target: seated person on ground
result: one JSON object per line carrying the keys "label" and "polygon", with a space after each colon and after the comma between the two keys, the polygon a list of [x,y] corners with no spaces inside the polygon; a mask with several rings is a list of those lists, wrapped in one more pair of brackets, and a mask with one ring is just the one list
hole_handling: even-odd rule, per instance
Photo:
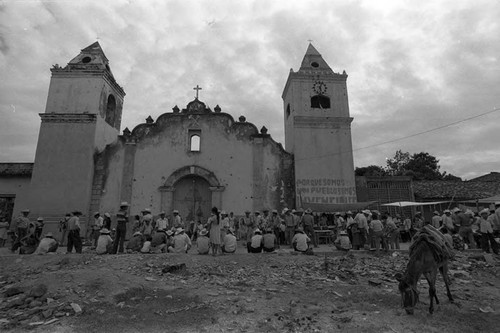
{"label": "seated person on ground", "polygon": [[175,235],[173,238],[173,246],[168,248],[168,252],[177,253],[187,253],[190,248],[191,248],[192,244],[190,239],[188,235],[186,234],[185,233],[183,228],[180,227],[176,229]]}
{"label": "seated person on ground", "polygon": [[34,232],[30,233],[22,239],[20,240],[21,244],[20,251],[19,249],[19,254],[32,254],[36,251],[38,244],[38,240]]}
{"label": "seated person on ground", "polygon": [[53,238],[53,234],[49,231],[45,236],[40,242],[35,252],[35,254],[45,254],[49,252],[56,252],[58,247],[58,242]]}
{"label": "seated person on ground", "polygon": [[141,232],[140,231],[136,231],[133,235],[133,237],[129,240],[127,244],[126,249],[128,253],[137,252],[139,252],[143,246],[144,242],[144,238]]}
{"label": "seated person on ground", "polygon": [[335,247],[339,250],[347,251],[351,249],[352,248],[350,240],[346,231],[340,231],[339,235],[338,235],[336,240],[334,242]]}
{"label": "seated person on ground", "polygon": [[154,234],[152,237],[151,245],[150,250],[151,253],[157,253],[166,252],[166,248],[167,236],[164,229],[158,229]]}
{"label": "seated person on ground", "polygon": [[207,237],[208,231],[205,229],[201,229],[203,230],[199,231],[197,238],[196,236],[197,249],[199,254],[208,254],[209,252],[209,238]]}
{"label": "seated person on ground", "polygon": [[248,252],[251,253],[260,253],[262,252],[263,242],[262,232],[257,228],[254,232],[254,234],[251,239],[251,240],[248,244]]}
{"label": "seated person on ground", "polygon": [[144,242],[142,247],[140,251],[142,253],[150,253],[151,243],[152,237],[150,236],[146,236],[146,241]]}
{"label": "seated person on ground", "polygon": [[309,245],[311,241],[309,237],[304,233],[302,228],[300,227],[296,229],[296,233],[292,239],[292,242],[294,250],[300,252],[305,252],[309,249]]}
{"label": "seated person on ground", "polygon": [[97,254],[101,254],[112,253],[113,245],[113,240],[110,236],[110,231],[106,228],[104,228],[100,230],[100,235],[97,242],[96,252]]}
{"label": "seated person on ground", "polygon": [[273,252],[278,246],[278,242],[276,237],[272,230],[273,229],[268,228],[263,236],[263,248],[264,252]]}
{"label": "seated person on ground", "polygon": [[227,230],[227,234],[224,237],[222,245],[222,252],[225,253],[233,253],[236,251],[237,243],[237,238],[236,238],[234,229],[231,227]]}

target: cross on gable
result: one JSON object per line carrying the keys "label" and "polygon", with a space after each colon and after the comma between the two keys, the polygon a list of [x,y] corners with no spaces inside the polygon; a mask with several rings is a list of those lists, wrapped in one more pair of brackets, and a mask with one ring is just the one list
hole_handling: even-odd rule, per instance
{"label": "cross on gable", "polygon": [[198,99],[199,90],[203,90],[202,89],[198,84],[195,88],[192,89],[195,90],[196,90],[196,99]]}

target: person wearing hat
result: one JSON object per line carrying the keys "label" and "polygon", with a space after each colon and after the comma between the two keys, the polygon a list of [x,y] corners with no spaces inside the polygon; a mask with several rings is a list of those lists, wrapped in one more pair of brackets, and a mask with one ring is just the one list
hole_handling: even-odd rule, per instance
{"label": "person wearing hat", "polygon": [[40,239],[43,232],[44,222],[44,218],[42,217],[38,217],[34,225],[34,232],[37,239]]}
{"label": "person wearing hat", "polygon": [[263,224],[263,219],[259,211],[255,211],[254,214],[254,220],[255,228],[262,228]]}
{"label": "person wearing hat", "polygon": [[357,222],[358,229],[359,233],[359,248],[363,248],[367,242],[368,222],[368,217],[370,213],[368,210],[363,210],[357,214],[355,218],[355,222]]}
{"label": "person wearing hat", "polygon": [[234,229],[230,227],[227,231],[227,233],[224,237],[222,243],[222,253],[228,253],[230,254],[235,252],[237,247],[237,240],[236,238]]}
{"label": "person wearing hat", "polygon": [[431,220],[431,225],[437,229],[439,229],[441,227],[442,223],[442,218],[439,212],[438,211],[434,211],[433,214],[433,216]]}
{"label": "person wearing hat", "polygon": [[282,220],[278,214],[278,211],[275,209],[273,209],[271,215],[269,219],[269,225],[272,229],[277,240],[278,244],[277,249],[280,245],[284,243],[284,232],[283,235],[283,239],[280,238],[281,230],[281,226]]}
{"label": "person wearing hat", "polygon": [[113,245],[112,254],[117,254],[117,252],[122,253],[124,252],[124,243],[126,235],[127,229],[127,224],[129,221],[129,215],[128,211],[129,205],[127,202],[120,202],[120,208],[116,215],[116,220],[117,222],[115,239]]}
{"label": "person wearing hat", "polygon": [[219,254],[220,250],[221,243],[220,220],[220,215],[217,207],[213,207],[211,211],[211,215],[207,222],[207,228],[209,231],[210,247],[212,250],[212,256]]}
{"label": "person wearing hat", "polygon": [[29,209],[26,209],[21,211],[20,215],[11,223],[10,230],[16,234],[16,238],[11,247],[11,251],[14,252],[21,246],[21,240],[28,234],[28,230],[30,222],[28,216],[30,212]]}
{"label": "person wearing hat", "polygon": [[450,235],[455,233],[455,227],[453,221],[453,219],[451,215],[451,211],[448,209],[447,209],[443,211],[443,215],[441,216],[443,229],[445,227]]}
{"label": "person wearing hat", "polygon": [[[455,214],[456,216],[456,221],[459,226],[459,230],[458,232],[464,241],[468,245],[470,249],[476,248],[471,225],[472,225],[473,214],[472,211],[468,211],[465,213],[458,209]],[[472,217],[471,214],[472,213]]]}
{"label": "person wearing hat", "polygon": [[53,238],[53,234],[49,231],[45,236],[45,237],[41,239],[36,250],[33,254],[41,254],[39,255],[45,254],[51,252],[56,252],[58,248],[58,242]]}
{"label": "person wearing hat", "polygon": [[296,228],[296,232],[291,241],[293,249],[298,252],[302,252],[304,253],[308,251],[309,249],[309,245],[311,241],[309,237],[306,235],[301,227]]}
{"label": "person wearing hat", "polygon": [[254,216],[252,216],[250,210],[246,210],[244,215],[240,220],[239,228],[240,230],[240,236],[239,238],[244,240],[247,245],[251,238],[255,229]]}
{"label": "person wearing hat", "polygon": [[415,233],[419,232],[423,227],[425,223],[424,224],[424,220],[420,211],[417,211],[414,216],[412,227],[413,228],[412,237],[413,237]]}
{"label": "person wearing hat", "polygon": [[489,209],[484,209],[479,213],[480,217],[480,222],[481,244],[482,250],[487,253],[490,253],[490,247],[493,252],[498,255],[499,253],[499,246],[495,239],[493,235],[493,229],[489,219],[488,220],[489,213]]}
{"label": "person wearing hat", "polygon": [[165,211],[162,211],[159,213],[159,217],[156,221],[156,226],[157,230],[160,229],[162,229],[167,230],[169,226],[169,222],[167,217]]}
{"label": "person wearing hat", "polygon": [[168,248],[168,252],[175,253],[187,253],[192,246],[191,240],[190,240],[189,236],[185,233],[183,228],[180,227],[176,229],[175,234],[173,238],[173,246],[172,246]]}
{"label": "person wearing hat", "polygon": [[179,211],[177,210],[173,210],[172,225],[175,228],[184,228],[184,226],[182,218],[179,214]]}
{"label": "person wearing hat", "polygon": [[138,252],[140,251],[144,244],[144,238],[141,232],[140,231],[136,231],[128,242],[126,246],[127,253],[131,253]]}
{"label": "person wearing hat", "polygon": [[68,228],[67,249],[67,253],[72,253],[73,247],[75,248],[76,253],[82,253],[82,243],[80,233],[81,228],[79,218],[83,214],[79,211],[73,211],[68,221]]}
{"label": "person wearing hat", "polygon": [[372,220],[369,225],[370,230],[372,235],[372,239],[371,246],[375,246],[375,250],[378,254],[381,243],[383,247],[385,249],[386,249],[385,238],[384,240],[383,234],[384,228],[377,212],[373,212],[372,215]]}
{"label": "person wearing hat", "polygon": [[106,228],[102,228],[99,232],[100,236],[99,236],[96,248],[96,253],[100,255],[110,253],[112,253],[113,249],[113,241],[111,237],[110,236],[110,231]]}
{"label": "person wearing hat", "polygon": [[350,240],[346,231],[340,231],[335,241],[334,240],[334,244],[337,249],[337,250],[344,251],[349,251],[352,247]]}
{"label": "person wearing hat", "polygon": [[264,208],[262,212],[263,212],[262,217],[262,226],[266,229],[270,227],[271,226],[270,222],[271,216],[269,213],[269,209],[268,208]]}
{"label": "person wearing hat", "polygon": [[149,238],[147,237],[152,237],[154,229],[153,217],[151,213],[149,208],[145,208],[141,213],[142,213],[141,222],[141,228],[140,230],[144,237]]}
{"label": "person wearing hat", "polygon": [[260,253],[262,252],[263,244],[263,238],[261,230],[258,228],[254,230],[254,234],[251,239],[250,243],[247,244],[247,249],[248,253]]}
{"label": "person wearing hat", "polygon": [[0,211],[0,248],[5,246],[5,243],[7,239],[7,236],[9,227],[9,223],[6,218],[6,216],[2,214],[2,211]]}
{"label": "person wearing hat", "polygon": [[91,225],[92,231],[91,236],[93,248],[97,247],[98,238],[100,237],[100,231],[104,226],[104,220],[102,216],[101,217],[100,212],[95,212],[94,215],[94,222],[92,226]]}
{"label": "person wearing hat", "polygon": [[304,232],[311,238],[312,238],[313,246],[318,248],[317,241],[314,230],[314,217],[313,217],[311,209],[307,208],[309,209],[306,209],[304,214],[302,217],[302,224]]}
{"label": "person wearing hat", "polygon": [[196,241],[197,246],[198,254],[205,255],[209,254],[209,247],[210,241],[208,237],[207,236],[208,232],[204,227],[198,234]]}
{"label": "person wearing hat", "polygon": [[284,216],[283,216],[285,227],[285,243],[293,248],[292,240],[294,237],[294,233],[296,226],[297,228],[296,220],[294,216],[291,211],[287,208],[284,208],[283,212]]}
{"label": "person wearing hat", "polygon": [[264,234],[263,236],[262,243],[263,251],[266,252],[274,252],[278,247],[278,242],[277,238],[270,227],[269,229],[266,229]]}

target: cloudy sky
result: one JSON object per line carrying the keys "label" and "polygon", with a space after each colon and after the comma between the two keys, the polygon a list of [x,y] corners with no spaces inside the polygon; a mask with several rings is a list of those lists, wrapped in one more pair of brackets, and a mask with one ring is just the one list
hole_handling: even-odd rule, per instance
{"label": "cloudy sky", "polygon": [[[440,159],[441,170],[468,179],[493,171],[500,171],[500,111],[494,111],[500,104],[500,2],[487,0],[417,1],[342,1],[338,0],[292,1],[195,0],[61,1],[0,0],[0,162],[33,162],[40,123],[38,114],[44,112],[50,77],[50,67],[55,64],[65,65],[84,48],[97,40],[104,50],[116,79],[126,92],[122,126],[132,129],[149,115],[156,118],[176,105],[182,108],[194,97],[193,86],[201,85],[200,99],[213,108],[217,104],[235,118],[244,115],[259,128],[265,124],[276,141],[284,143],[282,92],[290,67],[297,71],[310,40],[334,71],[349,73],[348,83],[355,166],[382,165],[399,149],[412,153],[427,152]],[[439,128],[422,135],[411,135]]]}

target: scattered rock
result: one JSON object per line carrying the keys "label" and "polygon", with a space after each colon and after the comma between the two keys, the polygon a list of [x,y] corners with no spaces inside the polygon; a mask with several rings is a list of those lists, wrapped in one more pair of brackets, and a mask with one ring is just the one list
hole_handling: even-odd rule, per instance
{"label": "scattered rock", "polygon": [[46,293],[48,289],[46,285],[44,284],[36,284],[30,291],[29,296],[37,298],[37,297],[41,297],[46,294]]}
{"label": "scattered rock", "polygon": [[162,272],[165,273],[178,273],[183,272],[186,270],[186,266],[185,263],[180,263],[182,264],[166,265],[162,268]]}
{"label": "scattered rock", "polygon": [[75,313],[76,314],[78,314],[82,312],[82,308],[76,303],[70,303],[71,307]]}
{"label": "scattered rock", "polygon": [[480,307],[479,310],[484,313],[492,313],[495,311],[489,306],[487,306],[483,308]]}
{"label": "scattered rock", "polygon": [[43,305],[43,303],[37,300],[32,301],[29,305],[30,308],[33,308],[38,307],[42,305]]}
{"label": "scattered rock", "polygon": [[10,287],[4,292],[4,296],[7,297],[9,297],[14,296],[19,294],[24,293],[24,289],[20,287]]}
{"label": "scattered rock", "polygon": [[371,279],[367,281],[369,282],[368,283],[373,286],[378,286],[382,285],[383,282],[381,280],[375,279]]}

